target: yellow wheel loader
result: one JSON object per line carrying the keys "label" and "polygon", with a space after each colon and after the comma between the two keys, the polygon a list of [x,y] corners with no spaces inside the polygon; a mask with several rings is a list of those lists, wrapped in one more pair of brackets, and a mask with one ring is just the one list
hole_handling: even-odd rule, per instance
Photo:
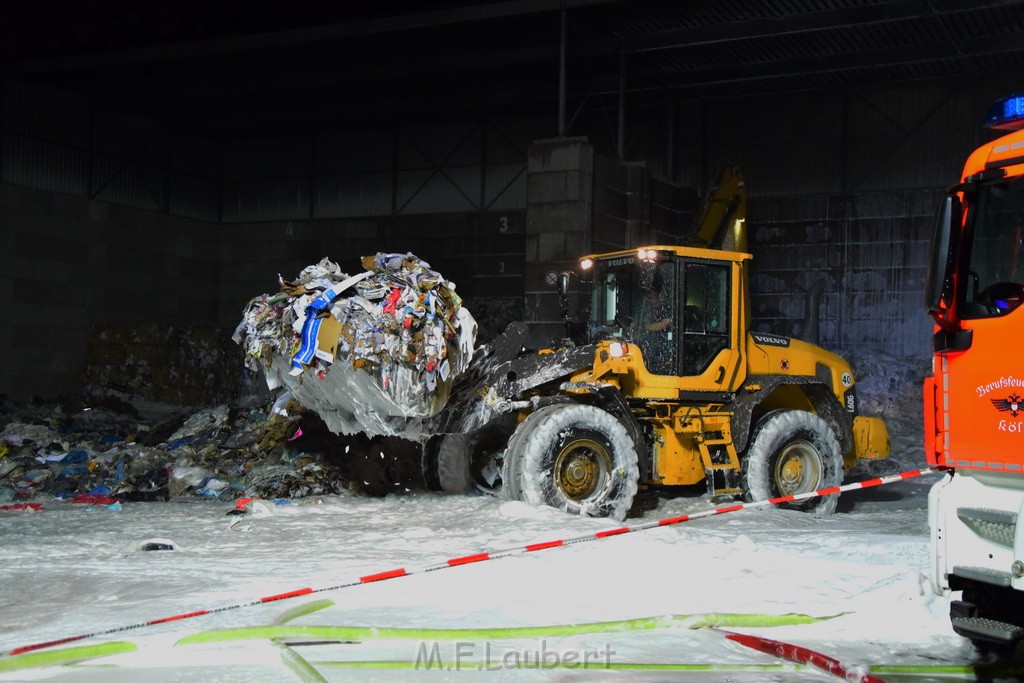
{"label": "yellow wheel loader", "polygon": [[[698,214],[690,246],[655,246],[582,257],[576,275],[589,286],[589,314],[583,323],[567,324],[575,343],[564,348],[524,353],[526,325],[514,324],[494,342],[479,349],[468,373],[452,391],[452,401],[429,428],[436,436],[425,448],[424,472],[428,481],[448,492],[484,491],[584,515],[625,518],[639,486],[707,484],[712,495],[741,495],[749,501],[801,494],[841,484],[844,469],[862,458],[888,458],[891,444],[884,421],[859,415],[854,373],[847,361],[811,343],[751,330],[745,223],[746,202],[742,176],[736,167],[723,168]],[[835,509],[839,495],[828,495],[786,505],[826,515]],[[569,273],[558,280],[566,314]]]}
{"label": "yellow wheel loader", "polygon": [[[749,331],[748,253],[674,246],[655,246],[586,257],[579,262],[580,274],[591,282],[589,315],[577,346],[521,353],[526,326],[512,325],[497,341],[482,348],[465,385],[452,391],[455,399],[440,416],[434,433],[445,433],[434,446],[439,485],[446,491],[490,490],[514,499],[585,515],[625,518],[641,485],[691,485],[706,481],[711,493],[741,495],[749,501],[804,493],[841,484],[844,469],[860,458],[886,458],[889,453],[889,435],[883,420],[859,415],[853,369],[843,358],[801,340]],[[836,494],[789,505],[822,514],[835,510]]]}

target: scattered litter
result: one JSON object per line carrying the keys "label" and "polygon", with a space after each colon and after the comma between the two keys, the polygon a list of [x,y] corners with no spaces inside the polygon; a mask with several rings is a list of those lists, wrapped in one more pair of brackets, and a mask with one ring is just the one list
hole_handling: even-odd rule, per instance
{"label": "scattered litter", "polygon": [[248,507],[249,513],[258,518],[263,517],[268,517],[274,514],[273,509],[268,505],[266,501],[258,500],[254,500]]}
{"label": "scattered litter", "polygon": [[170,539],[158,538],[145,541],[141,544],[139,549],[142,551],[152,551],[177,550],[178,546]]}
{"label": "scattered litter", "polygon": [[104,494],[79,494],[67,501],[74,504],[82,504],[109,507],[117,505],[114,509],[121,510],[120,505],[123,501]]}
{"label": "scattered litter", "polygon": [[[408,488],[424,488],[418,444],[394,437],[372,440],[363,435],[344,436],[331,432],[317,414],[301,406],[287,391],[279,391],[241,397],[235,402],[186,412],[178,406],[148,407],[153,418],[144,417],[128,403],[106,400],[106,408],[87,406],[88,397],[19,402],[0,395],[0,505],[40,504],[49,499],[115,506],[137,502],[194,499],[233,502],[239,499],[260,497],[272,501],[349,492],[382,496]],[[393,457],[389,463],[377,459],[382,447]],[[385,469],[404,477],[400,489]]]}
{"label": "scattered litter", "polygon": [[192,416],[176,431],[167,439],[174,444],[184,445],[188,443],[200,433],[219,428],[227,422],[229,415],[227,405],[221,405],[208,409],[202,410]]}
{"label": "scattered litter", "polygon": [[35,503],[15,503],[17,504],[0,505],[0,510],[5,511],[41,511],[44,509],[42,505]]}

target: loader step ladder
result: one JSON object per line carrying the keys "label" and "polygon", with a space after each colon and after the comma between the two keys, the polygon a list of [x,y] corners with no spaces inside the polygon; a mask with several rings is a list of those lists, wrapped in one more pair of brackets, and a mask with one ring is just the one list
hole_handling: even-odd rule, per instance
{"label": "loader step ladder", "polygon": [[[724,470],[738,473],[740,469],[739,459],[731,435],[731,427],[732,413],[714,413],[695,416],[691,415],[680,420],[679,431],[691,433],[700,453],[703,465],[708,474],[712,489],[711,493],[716,496],[741,494],[742,489],[729,486],[718,486],[714,472]],[[715,447],[724,447],[725,459],[721,458],[722,449]]]}

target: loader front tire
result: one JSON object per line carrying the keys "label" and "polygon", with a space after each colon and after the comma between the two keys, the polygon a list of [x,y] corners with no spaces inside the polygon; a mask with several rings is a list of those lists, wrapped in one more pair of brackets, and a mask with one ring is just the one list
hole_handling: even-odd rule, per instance
{"label": "loader front tire", "polygon": [[[831,428],[823,419],[812,413],[800,410],[779,410],[766,414],[756,426],[743,462],[744,496],[747,501],[759,501],[777,497],[808,493],[819,489],[840,486],[843,476],[843,460],[839,444]],[[837,506],[838,493],[790,503],[782,503],[780,507],[811,512],[820,516],[831,515]]]}
{"label": "loader front tire", "polygon": [[637,453],[628,432],[618,419],[609,413],[593,406],[576,404],[558,404],[539,409],[520,424],[510,441],[505,460],[506,496],[536,505],[548,505],[570,513],[593,517],[610,517],[617,520],[624,519],[631,506],[637,490],[639,476]]}
{"label": "loader front tire", "polygon": [[502,469],[502,457],[508,441],[508,431],[497,427],[485,430],[462,434],[448,434],[443,437],[437,452],[437,472],[441,490],[453,494],[482,493],[496,496],[502,489],[501,473]]}

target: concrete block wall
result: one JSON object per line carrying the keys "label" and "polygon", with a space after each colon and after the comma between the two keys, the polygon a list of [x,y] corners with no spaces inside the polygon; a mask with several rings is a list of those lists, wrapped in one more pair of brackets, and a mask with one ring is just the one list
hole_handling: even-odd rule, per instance
{"label": "concrete block wall", "polygon": [[157,402],[192,406],[229,401],[245,383],[242,350],[230,340],[228,330],[211,327],[188,327],[156,323],[136,324],[95,324],[90,327],[84,380],[87,387],[126,398],[130,397]]}
{"label": "concrete block wall", "polygon": [[687,235],[692,232],[693,223],[701,204],[701,199],[694,188],[676,185],[651,177],[648,181],[650,235],[649,242],[653,244],[677,244]]}
{"label": "concrete block wall", "polygon": [[753,329],[798,337],[802,335],[808,292],[817,279],[826,284],[819,308],[821,346],[842,353],[868,348],[900,357],[928,357],[932,323],[923,309],[924,287],[935,210],[941,190],[908,190],[903,191],[832,194],[796,197],[759,197],[749,200],[749,250],[756,256],[751,268]]}
{"label": "concrete block wall", "polygon": [[220,233],[218,252],[220,267],[217,323],[220,327],[232,329],[240,322],[245,305],[250,299],[260,294],[274,292],[279,289],[278,276],[291,281],[306,267],[326,257],[338,264],[344,272],[354,273],[361,272],[359,260],[363,255],[376,253],[384,231],[378,219],[348,219],[343,220],[307,222],[291,221],[230,224],[218,226]]}
{"label": "concrete block wall", "polygon": [[661,244],[676,245],[689,233],[700,204],[696,190],[653,178],[646,164],[621,162],[595,154],[594,195],[594,222],[592,251],[599,252],[612,251],[645,245]]}
{"label": "concrete block wall", "polygon": [[653,243],[650,221],[651,200],[650,193],[651,178],[644,164],[638,163],[624,163],[595,154],[594,170],[593,242],[591,251],[598,252],[615,251],[642,244]]}
{"label": "concrete block wall", "polygon": [[[528,168],[525,305],[533,346],[554,344],[564,336],[565,330],[560,304],[551,276],[562,271],[573,271],[579,258],[587,253],[601,253],[652,244],[676,244],[690,229],[699,204],[695,190],[652,178],[648,168],[643,163],[626,163],[596,154],[586,137],[538,141],[531,147]],[[589,304],[581,294],[582,287],[575,282],[568,300],[570,314]],[[589,183],[589,192],[585,190],[584,183]]]}
{"label": "concrete block wall", "polygon": [[215,227],[211,223],[0,183],[0,305],[5,321],[0,327],[0,393],[19,395],[53,395],[81,391],[90,328],[97,323],[214,326],[217,314],[218,268]]}
{"label": "concrete block wall", "polygon": [[[591,250],[593,228],[594,178],[594,158],[593,149],[585,137],[535,141],[528,152],[524,282],[525,318],[530,328],[529,344],[533,346],[547,346],[565,337],[565,328],[559,305],[559,298],[552,275],[573,269],[578,258]],[[575,308],[580,304],[576,295],[569,302]]]}

